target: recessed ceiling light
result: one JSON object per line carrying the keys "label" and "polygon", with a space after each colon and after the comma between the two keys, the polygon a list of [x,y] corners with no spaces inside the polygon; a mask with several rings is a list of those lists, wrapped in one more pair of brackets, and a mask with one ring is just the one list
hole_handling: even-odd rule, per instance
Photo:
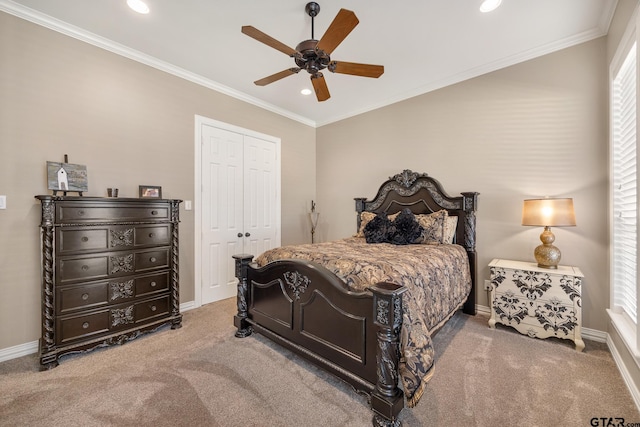
{"label": "recessed ceiling light", "polygon": [[484,13],[490,12],[494,10],[499,7],[502,1],[503,0],[484,0],[480,7],[480,11]]}
{"label": "recessed ceiling light", "polygon": [[311,94],[313,92],[309,89],[307,88],[303,88],[305,89],[302,89],[300,93],[301,93],[301,94],[306,96]]}
{"label": "recessed ceiling light", "polygon": [[127,0],[127,5],[133,10],[139,13],[144,14],[148,14],[150,10],[146,3],[145,3],[141,0]]}

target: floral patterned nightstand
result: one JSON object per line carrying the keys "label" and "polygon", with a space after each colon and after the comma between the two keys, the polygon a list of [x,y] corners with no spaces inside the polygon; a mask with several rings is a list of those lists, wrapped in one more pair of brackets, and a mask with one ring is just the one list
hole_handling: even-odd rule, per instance
{"label": "floral patterned nightstand", "polygon": [[491,317],[488,325],[494,329],[497,322],[514,328],[520,332],[531,337],[542,338],[554,337],[573,340],[577,351],[582,351],[585,345],[581,335],[581,283],[584,276],[578,268],[569,266],[560,266],[556,269],[539,268],[536,263],[496,259],[489,264],[491,277]]}

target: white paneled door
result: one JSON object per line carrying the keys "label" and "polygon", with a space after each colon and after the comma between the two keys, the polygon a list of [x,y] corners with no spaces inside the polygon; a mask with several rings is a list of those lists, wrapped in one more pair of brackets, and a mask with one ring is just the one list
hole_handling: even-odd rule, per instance
{"label": "white paneled door", "polygon": [[237,283],[232,255],[246,253],[256,256],[265,251],[280,244],[279,231],[279,184],[278,150],[275,142],[243,133],[241,129],[230,130],[202,123],[201,171],[202,175],[201,214],[201,260],[202,300],[203,304],[235,296]]}

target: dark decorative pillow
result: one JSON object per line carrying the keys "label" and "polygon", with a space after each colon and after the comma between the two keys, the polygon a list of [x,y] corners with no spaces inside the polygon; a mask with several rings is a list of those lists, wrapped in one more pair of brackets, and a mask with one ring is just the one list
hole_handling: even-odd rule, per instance
{"label": "dark decorative pillow", "polygon": [[369,221],[364,228],[363,232],[367,243],[384,243],[388,242],[395,229],[392,222],[387,218],[386,214],[380,213]]}
{"label": "dark decorative pillow", "polygon": [[415,216],[409,208],[404,208],[394,220],[393,224],[395,227],[394,233],[390,237],[390,243],[398,245],[404,245],[416,243],[420,240],[423,230],[422,226],[418,223]]}

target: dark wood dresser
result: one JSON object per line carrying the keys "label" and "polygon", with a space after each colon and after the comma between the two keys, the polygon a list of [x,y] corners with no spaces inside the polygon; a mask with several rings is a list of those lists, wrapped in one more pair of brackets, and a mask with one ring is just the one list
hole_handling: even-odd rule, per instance
{"label": "dark wood dresser", "polygon": [[124,343],[167,324],[173,329],[180,327],[182,318],[179,308],[178,247],[179,200],[119,198],[65,197],[43,195],[35,197],[41,202],[42,212],[41,228],[42,248],[42,336],[40,340],[40,363],[43,370],[57,366],[59,357],[65,354],[90,350],[100,347]]}

